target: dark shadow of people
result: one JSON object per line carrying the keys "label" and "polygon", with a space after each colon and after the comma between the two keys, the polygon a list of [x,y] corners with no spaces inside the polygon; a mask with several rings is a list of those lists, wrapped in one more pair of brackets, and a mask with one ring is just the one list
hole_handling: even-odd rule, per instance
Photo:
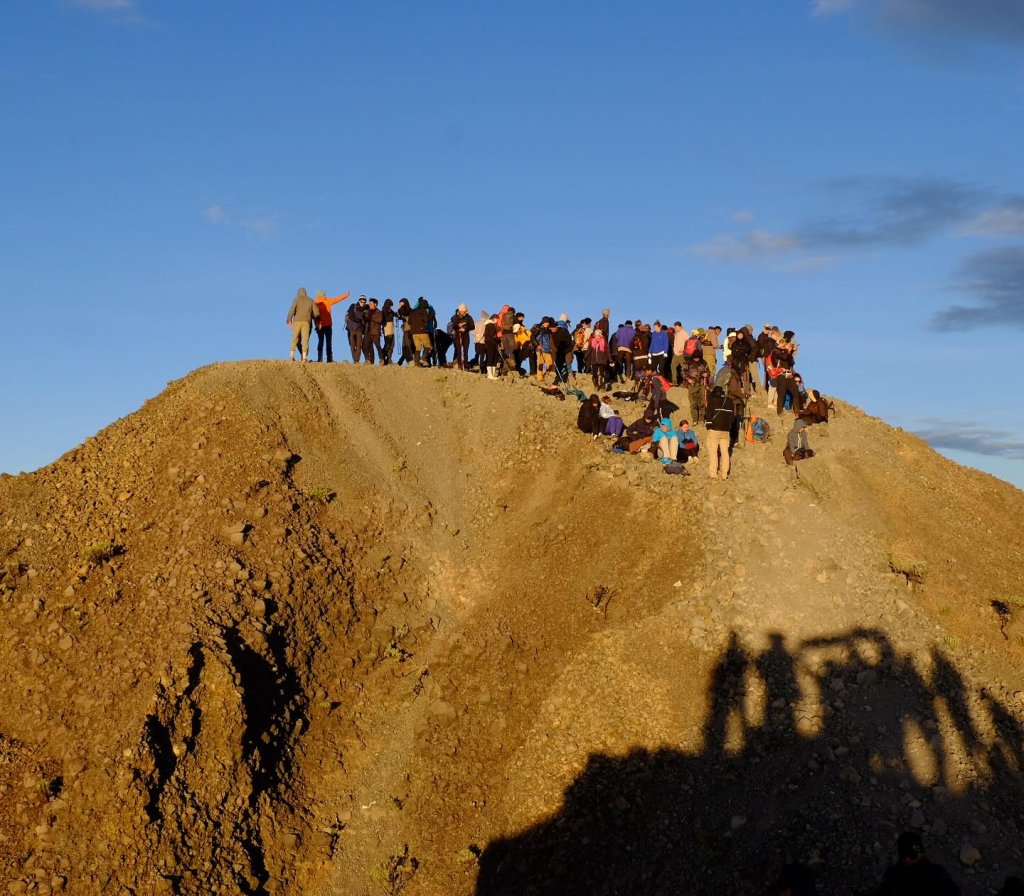
{"label": "dark shadow of people", "polygon": [[929,854],[952,872],[963,875],[956,858],[963,843],[976,841],[984,857],[963,892],[987,892],[1003,882],[997,867],[1024,863],[1024,753],[1021,722],[990,693],[972,702],[973,691],[946,656],[933,655],[931,676],[921,671],[878,630],[857,630],[789,646],[781,634],[771,635],[767,649],[752,653],[733,632],[710,675],[703,749],[693,754],[669,749],[636,749],[625,756],[591,755],[583,772],[572,782],[557,813],[516,836],[490,843],[481,855],[476,896],[668,896],[763,894],[781,867],[791,862],[808,863],[818,876],[820,892],[836,896],[871,892],[890,861],[897,831],[919,829],[929,843]]}

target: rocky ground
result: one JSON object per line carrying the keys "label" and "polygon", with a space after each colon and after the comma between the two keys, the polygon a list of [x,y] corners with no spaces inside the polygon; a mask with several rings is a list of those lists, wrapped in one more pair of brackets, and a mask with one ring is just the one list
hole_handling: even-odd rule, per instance
{"label": "rocky ground", "polygon": [[1024,575],[1024,495],[1009,485],[941,458],[919,440],[838,401],[839,416],[810,432],[817,456],[790,469],[781,460],[784,424],[770,444],[738,447],[729,482],[708,482],[701,459],[690,477],[665,476],[656,462],[614,454],[573,428],[577,404],[546,397],[529,384],[446,371],[251,362],[200,369],[40,472],[0,479],[0,789],[9,809],[0,822],[0,874],[9,893],[526,894],[757,893],[786,859],[813,863],[829,894],[864,893],[890,861],[896,832],[913,827],[969,893],[989,893],[1024,856]]}

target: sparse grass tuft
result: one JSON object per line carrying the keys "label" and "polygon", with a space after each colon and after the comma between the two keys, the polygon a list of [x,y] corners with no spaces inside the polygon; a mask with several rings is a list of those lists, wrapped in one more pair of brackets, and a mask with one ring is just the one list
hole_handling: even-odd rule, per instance
{"label": "sparse grass tuft", "polygon": [[311,487],[305,491],[305,496],[311,500],[326,504],[333,500],[335,493],[327,486],[320,485]]}
{"label": "sparse grass tuft", "polygon": [[960,638],[953,636],[945,636],[943,639],[944,644],[951,650],[958,650],[961,644]]}
{"label": "sparse grass tuft", "polygon": [[904,577],[909,586],[920,584],[924,582],[927,572],[927,565],[924,561],[896,551],[890,551],[887,558],[890,570],[895,574]]}
{"label": "sparse grass tuft", "polygon": [[409,847],[405,844],[402,854],[392,856],[372,872],[373,877],[389,896],[399,896],[411,881],[419,867],[418,859],[409,855]]}
{"label": "sparse grass tuft", "polygon": [[101,564],[123,553],[123,548],[110,539],[105,541],[95,542],[86,549],[83,554],[83,558],[89,565],[96,566]]}

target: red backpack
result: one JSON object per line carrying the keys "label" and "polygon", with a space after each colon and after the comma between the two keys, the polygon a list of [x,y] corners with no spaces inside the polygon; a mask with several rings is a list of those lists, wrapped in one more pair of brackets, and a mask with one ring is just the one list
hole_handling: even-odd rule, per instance
{"label": "red backpack", "polygon": [[702,357],[702,350],[700,337],[696,336],[690,336],[684,344],[684,349],[683,353],[685,358],[697,358]]}

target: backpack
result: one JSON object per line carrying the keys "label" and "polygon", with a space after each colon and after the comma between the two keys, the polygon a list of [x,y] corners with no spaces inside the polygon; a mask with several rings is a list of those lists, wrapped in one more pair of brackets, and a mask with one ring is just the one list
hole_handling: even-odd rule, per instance
{"label": "backpack", "polygon": [[685,342],[683,352],[684,357],[694,359],[702,357],[701,339],[697,336],[690,336]]}
{"label": "backpack", "polygon": [[745,435],[746,441],[751,442],[759,442],[763,443],[769,441],[771,437],[770,427],[767,421],[757,416],[752,416],[748,422]]}
{"label": "backpack", "polygon": [[633,338],[630,347],[635,354],[643,353],[646,349],[643,337],[640,333],[636,333]]}
{"label": "backpack", "polygon": [[576,329],[574,336],[574,346],[576,351],[584,351],[587,347],[588,340],[585,326],[581,325]]}
{"label": "backpack", "polygon": [[690,475],[686,469],[685,465],[677,462],[673,462],[663,466],[663,472],[667,474],[680,475]]}

